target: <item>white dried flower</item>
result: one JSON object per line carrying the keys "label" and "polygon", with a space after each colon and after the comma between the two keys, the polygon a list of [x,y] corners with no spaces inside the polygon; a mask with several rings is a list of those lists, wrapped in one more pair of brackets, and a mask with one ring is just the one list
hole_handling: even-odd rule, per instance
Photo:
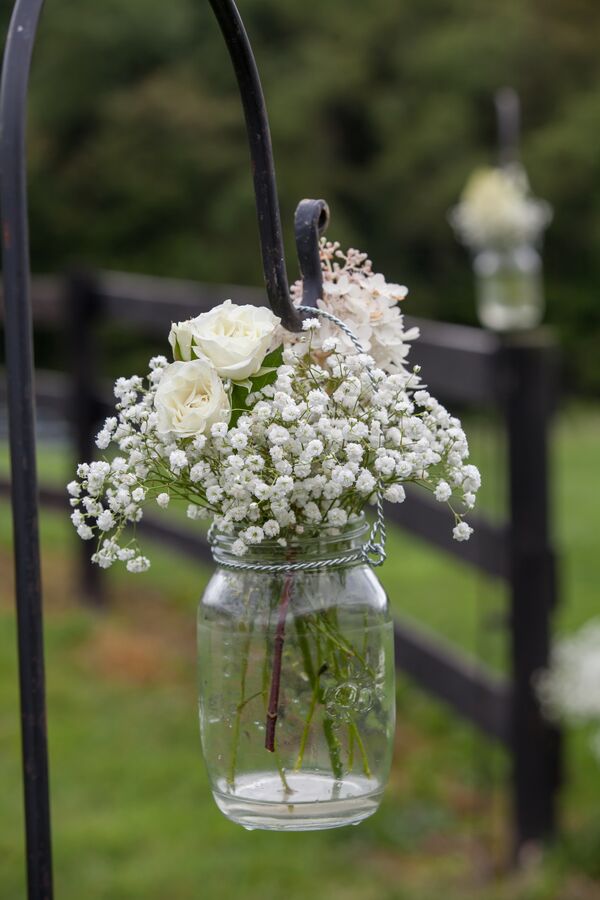
{"label": "white dried flower", "polygon": [[437,483],[434,493],[435,499],[441,502],[447,502],[452,495],[452,490],[446,481],[442,480]]}
{"label": "white dried flower", "polygon": [[455,540],[460,541],[464,541],[468,540],[473,532],[473,529],[465,522],[461,520],[453,529],[453,536]]}
{"label": "white dried flower", "polygon": [[384,489],[383,493],[384,499],[391,503],[401,503],[405,501],[406,493],[402,485],[397,484],[393,484]]}
{"label": "white dried flower", "polygon": [[337,527],[342,527],[347,523],[348,519],[347,513],[343,509],[339,508],[333,508],[328,511],[327,515],[327,519],[330,524]]}
{"label": "white dried flower", "polygon": [[147,571],[150,566],[150,562],[147,557],[140,555],[128,560],[126,566],[128,571],[134,573],[141,573]]}
{"label": "white dried flower", "polygon": [[80,484],[76,481],[71,481],[67,486],[67,490],[69,494],[73,497],[78,498],[81,494],[81,488]]}
{"label": "white dried flower", "polygon": [[302,331],[315,331],[321,327],[321,323],[318,317],[311,317],[303,320],[302,325]]}
{"label": "white dried flower", "polygon": [[102,531],[108,531],[112,529],[115,523],[113,513],[109,510],[104,509],[102,513],[98,516],[97,521],[98,528]]}

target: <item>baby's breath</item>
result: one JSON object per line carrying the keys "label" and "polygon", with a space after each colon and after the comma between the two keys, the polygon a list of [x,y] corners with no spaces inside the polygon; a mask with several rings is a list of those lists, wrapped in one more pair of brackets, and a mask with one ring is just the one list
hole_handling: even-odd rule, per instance
{"label": "baby's breath", "polygon": [[468,463],[468,444],[460,422],[420,385],[418,374],[404,365],[412,332],[405,332],[397,304],[406,292],[402,286],[389,284],[373,273],[367,256],[352,249],[343,255],[336,244],[322,244],[326,288],[323,303],[355,329],[370,354],[359,354],[346,346],[346,335],[329,320],[314,320],[302,334],[287,338],[275,362],[247,388],[223,379],[223,391],[232,400],[230,420],[214,422],[197,435],[158,430],[155,400],[162,376],[170,367],[164,356],[151,359],[147,377],[119,378],[115,384],[116,414],[107,419],[98,435],[97,446],[107,452],[105,459],[77,466],[77,479],[68,484],[73,524],[82,540],[98,539],[94,561],[103,568],[122,561],[132,573],[145,571],[150,563],[138,548],[135,529],[148,502],[162,509],[179,502],[191,520],[209,517],[219,531],[234,535],[233,552],[241,556],[252,546],[274,539],[283,547],[297,535],[316,536],[324,524],[339,528],[352,521],[381,493],[389,503],[404,503],[407,482],[423,487],[451,508],[450,526],[456,540],[467,540],[473,530],[461,519],[465,510],[472,508],[481,481],[477,469]]}

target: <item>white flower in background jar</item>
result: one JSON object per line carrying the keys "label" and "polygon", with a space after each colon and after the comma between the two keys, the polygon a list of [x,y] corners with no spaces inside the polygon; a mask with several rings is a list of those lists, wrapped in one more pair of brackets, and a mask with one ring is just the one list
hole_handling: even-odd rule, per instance
{"label": "white flower in background jar", "polygon": [[514,164],[501,168],[478,169],[470,177],[458,203],[450,212],[449,219],[460,241],[471,250],[476,281],[478,318],[483,326],[499,332],[534,328],[541,322],[544,310],[541,257],[538,249],[543,231],[551,220],[552,211],[547,203],[532,196],[526,174],[521,165]]}

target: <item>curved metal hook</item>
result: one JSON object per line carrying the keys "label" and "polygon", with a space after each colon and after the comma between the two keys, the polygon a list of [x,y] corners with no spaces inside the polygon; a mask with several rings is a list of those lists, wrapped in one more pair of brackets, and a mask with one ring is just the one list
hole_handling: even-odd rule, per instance
{"label": "curved metal hook", "polygon": [[319,237],[325,230],[329,221],[329,209],[327,203],[323,200],[304,199],[298,204],[295,214],[295,231],[297,252],[301,271],[303,278],[303,292],[302,305],[316,308],[318,299],[322,297],[323,287],[323,280],[319,249]]}
{"label": "curved metal hook", "polygon": [[[256,64],[242,20],[233,0],[209,0],[219,24],[233,64],[244,110],[251,156],[264,274],[268,298],[273,311],[280,317],[285,328],[294,331],[301,330],[302,317],[292,304],[286,270],[272,146],[265,101]],[[313,224],[307,220],[306,204],[313,204],[319,209],[320,231],[324,229],[328,216],[324,201],[302,201],[296,212],[296,238],[299,242],[299,214],[301,235],[298,250],[305,286],[308,277],[311,298],[317,289],[313,302],[306,295],[303,300],[304,305],[313,305],[320,292],[318,288],[319,280],[314,264],[315,251],[318,259],[318,233],[313,237]],[[312,250],[308,247],[308,241],[315,241]],[[305,273],[303,260],[308,267]]]}

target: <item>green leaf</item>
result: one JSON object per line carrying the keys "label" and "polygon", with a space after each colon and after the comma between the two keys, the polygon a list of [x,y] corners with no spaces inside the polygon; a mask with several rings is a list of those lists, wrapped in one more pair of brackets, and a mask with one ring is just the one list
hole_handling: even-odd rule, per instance
{"label": "green leaf", "polygon": [[283,345],[281,345],[266,355],[262,363],[263,367],[274,367],[276,368],[282,365],[283,359]]}
{"label": "green leaf", "polygon": [[241,416],[247,408],[245,402],[249,392],[249,389],[242,383],[236,383],[232,382],[232,388],[230,398],[232,412],[229,423],[230,428],[234,427]]}
{"label": "green leaf", "polygon": [[267,385],[273,383],[276,379],[276,370],[282,363],[283,346],[281,345],[266,356],[260,369],[255,375],[243,381],[236,382],[232,381],[230,397],[232,412],[229,427],[234,427],[242,414],[248,409],[245,402],[249,393],[257,392]]}
{"label": "green leaf", "polygon": [[282,363],[283,346],[281,345],[265,357],[263,364],[259,372],[250,379],[252,383],[252,391],[255,392],[260,390],[267,385],[274,383],[276,379],[276,373],[277,369]]}
{"label": "green leaf", "polygon": [[267,367],[261,366],[261,368],[257,371],[253,377],[256,378],[272,372],[276,371],[276,367]]}

